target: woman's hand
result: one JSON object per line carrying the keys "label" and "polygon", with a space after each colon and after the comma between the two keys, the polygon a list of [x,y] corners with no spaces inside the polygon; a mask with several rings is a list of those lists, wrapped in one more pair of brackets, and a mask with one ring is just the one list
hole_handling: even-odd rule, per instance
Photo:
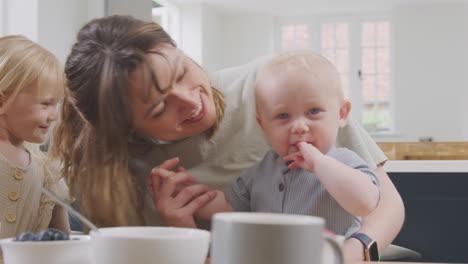
{"label": "woman's hand", "polygon": [[188,171],[181,167],[173,171],[180,161],[177,157],[164,162],[159,166],[154,168],[151,172],[149,183],[153,193],[153,201],[158,212],[164,219],[167,225],[181,227],[196,227],[194,219],[194,213],[200,208],[216,197],[216,191],[209,191],[205,185],[200,184],[190,185],[197,181]]}

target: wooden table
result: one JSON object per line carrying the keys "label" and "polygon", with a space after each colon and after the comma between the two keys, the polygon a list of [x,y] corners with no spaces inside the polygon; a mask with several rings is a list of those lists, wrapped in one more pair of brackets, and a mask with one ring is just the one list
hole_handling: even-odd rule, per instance
{"label": "wooden table", "polygon": [[[418,262],[383,262],[385,261],[378,262],[374,262],[356,261],[352,261],[350,262],[346,262],[346,264],[454,264],[452,263],[436,263]],[[207,260],[206,259],[205,264],[210,264],[210,260],[208,257]]]}
{"label": "wooden table", "polygon": [[[438,263],[412,262],[371,262],[358,261],[354,262],[348,262],[345,264],[454,264],[452,263]],[[210,260],[208,257],[207,260],[206,259],[205,264],[210,264]],[[0,255],[0,264],[3,264],[3,259]]]}

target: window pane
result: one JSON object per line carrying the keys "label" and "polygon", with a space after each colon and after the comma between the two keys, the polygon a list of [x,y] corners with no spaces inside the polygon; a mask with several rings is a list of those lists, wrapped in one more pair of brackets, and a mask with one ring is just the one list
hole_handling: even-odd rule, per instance
{"label": "window pane", "polygon": [[374,90],[375,84],[375,76],[371,75],[363,75],[362,82],[362,97],[364,102],[371,102],[375,100]]}
{"label": "window pane", "polygon": [[338,23],[340,24],[336,24],[336,46],[339,47],[348,47],[349,45],[349,37],[348,24],[344,23]]}
{"label": "window pane", "polygon": [[294,38],[294,26],[292,25],[286,25],[281,27],[281,46],[283,51],[292,49],[293,48]]}
{"label": "window pane", "polygon": [[376,72],[375,59],[375,49],[373,48],[363,48],[362,51],[362,71],[364,74],[369,73],[374,73]]}
{"label": "window pane", "polygon": [[362,123],[365,129],[369,132],[375,132],[377,129],[375,121],[375,117],[374,115],[375,113],[373,104],[365,104],[363,108],[362,119]]}
{"label": "window pane", "polygon": [[389,48],[378,48],[376,52],[377,60],[377,72],[382,73],[389,73],[390,71],[390,55]]}
{"label": "window pane", "polygon": [[381,22],[377,23],[377,30],[376,28],[377,37],[376,35],[377,45],[380,47],[389,47],[390,39],[390,25],[388,21],[384,21],[386,22]]}
{"label": "window pane", "polygon": [[343,93],[345,97],[345,98],[349,98],[349,88],[350,84],[349,83],[349,79],[348,74],[342,74],[340,75],[342,87]]}
{"label": "window pane", "polygon": [[296,42],[296,49],[305,49],[309,47],[309,37],[308,26],[304,24],[298,24],[300,25],[296,25],[296,34],[295,38]]}
{"label": "window pane", "polygon": [[309,35],[309,28],[307,24],[299,24],[297,25],[286,25],[282,26],[281,31],[281,47],[283,51],[298,49],[305,49],[309,48],[310,44]]}
{"label": "window pane", "polygon": [[335,25],[333,24],[322,24],[321,29],[321,47],[324,48],[333,48],[335,45]]}
{"label": "window pane", "polygon": [[363,48],[364,47],[369,47],[375,46],[375,37],[376,39],[375,32],[375,24],[371,22],[367,22],[362,24],[362,34],[361,39]]}
{"label": "window pane", "polygon": [[377,75],[376,80],[377,84],[376,82],[377,92],[376,99],[380,101],[389,101],[390,99],[390,93],[389,76],[387,75]]}
{"label": "window pane", "polygon": [[344,74],[349,72],[349,58],[348,49],[336,49],[336,52],[335,65],[339,73]]}
{"label": "window pane", "polygon": [[376,111],[375,120],[377,131],[388,131],[390,127],[390,107],[389,103],[385,102],[381,103],[376,106]]}

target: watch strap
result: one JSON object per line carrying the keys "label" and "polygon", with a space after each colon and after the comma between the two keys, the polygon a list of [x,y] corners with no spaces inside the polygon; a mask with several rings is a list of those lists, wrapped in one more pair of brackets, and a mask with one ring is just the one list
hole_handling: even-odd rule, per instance
{"label": "watch strap", "polygon": [[363,244],[364,248],[364,257],[365,261],[379,261],[380,259],[380,255],[378,254],[378,250],[376,241],[371,238],[367,235],[362,233],[356,233],[352,235],[351,234],[350,238],[354,238],[358,240]]}
{"label": "watch strap", "polygon": [[355,238],[361,242],[364,246],[364,247],[366,250],[373,241],[374,240],[367,235],[362,233],[356,233],[350,236],[352,237],[349,238]]}

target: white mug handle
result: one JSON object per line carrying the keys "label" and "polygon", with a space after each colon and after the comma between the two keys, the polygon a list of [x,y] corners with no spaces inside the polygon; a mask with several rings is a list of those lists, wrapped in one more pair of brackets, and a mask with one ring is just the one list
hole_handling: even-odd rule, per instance
{"label": "white mug handle", "polygon": [[332,263],[324,263],[324,261],[326,258],[323,253],[325,251],[322,251],[322,264],[342,264],[344,263],[344,259],[340,244],[334,239],[330,237],[326,236],[324,236],[324,241],[328,243],[334,252],[334,262]]}

